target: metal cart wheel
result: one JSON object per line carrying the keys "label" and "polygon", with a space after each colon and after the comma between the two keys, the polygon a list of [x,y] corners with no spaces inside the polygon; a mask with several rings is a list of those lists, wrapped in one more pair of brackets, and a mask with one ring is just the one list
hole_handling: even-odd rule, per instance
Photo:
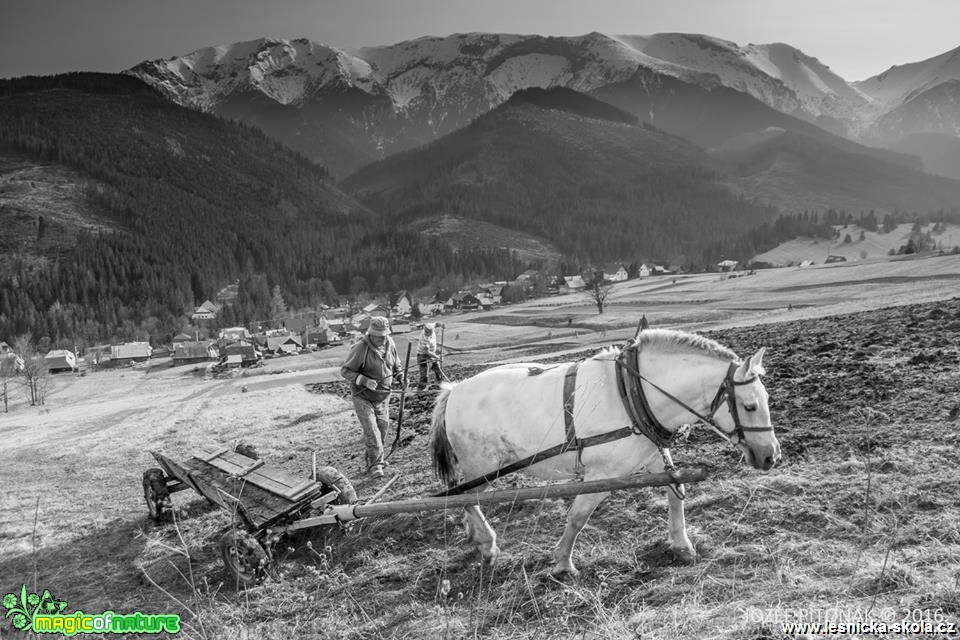
{"label": "metal cart wheel", "polygon": [[230,530],[221,537],[218,545],[222,560],[228,571],[239,586],[248,587],[259,583],[266,574],[268,560],[266,552],[261,544],[251,535],[245,532],[234,530]]}
{"label": "metal cart wheel", "polygon": [[167,482],[163,470],[159,468],[149,468],[143,474],[143,487],[144,495],[147,505],[149,517],[156,522],[162,521],[170,506],[169,491],[167,487]]}

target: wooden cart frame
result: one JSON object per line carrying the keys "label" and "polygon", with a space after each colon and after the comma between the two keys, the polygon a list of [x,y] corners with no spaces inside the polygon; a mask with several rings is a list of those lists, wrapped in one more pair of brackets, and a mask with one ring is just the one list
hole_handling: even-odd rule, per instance
{"label": "wooden cart frame", "polygon": [[190,488],[215,505],[235,515],[242,528],[231,527],[219,540],[220,557],[240,587],[258,583],[270,571],[273,544],[285,534],[316,527],[336,525],[360,518],[551,498],[559,498],[631,488],[668,485],[702,481],[706,476],[705,469],[684,469],[654,474],[635,475],[618,478],[437,497],[427,497],[380,503],[359,503],[350,481],[332,467],[315,470],[316,479],[299,478],[261,460],[224,448],[197,450],[189,460],[178,462],[158,452],[150,452],[161,467],[148,469],[143,475],[144,492],[150,517],[160,522],[172,508],[170,494]]}

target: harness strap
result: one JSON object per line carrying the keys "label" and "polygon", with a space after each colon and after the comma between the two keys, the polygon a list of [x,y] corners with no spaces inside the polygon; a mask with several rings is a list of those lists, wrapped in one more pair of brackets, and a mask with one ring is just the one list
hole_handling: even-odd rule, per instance
{"label": "harness strap", "polygon": [[[477,478],[460,484],[434,495],[434,497],[444,497],[460,494],[490,482],[498,478],[533,465],[534,464],[569,451],[570,447],[568,442],[564,442],[548,449],[541,451]],[[633,436],[634,432],[632,427],[624,427],[610,432],[576,440],[575,444],[580,450],[584,448],[599,445]]]}
{"label": "harness strap", "polygon": [[565,433],[566,439],[565,447],[561,453],[571,450],[575,448],[577,452],[575,464],[575,475],[578,479],[582,479],[583,475],[582,452],[582,443],[577,439],[574,422],[574,412],[576,381],[577,372],[580,362],[578,361],[569,366],[564,378],[562,394]]}
{"label": "harness strap", "polygon": [[[676,434],[665,428],[656,418],[643,391],[640,381],[640,375],[626,362],[625,355],[637,347],[624,349],[615,362],[615,368],[618,392],[634,427],[636,433],[644,436],[650,440],[660,449],[669,447],[673,441]],[[629,372],[630,376],[624,376],[624,369]]]}

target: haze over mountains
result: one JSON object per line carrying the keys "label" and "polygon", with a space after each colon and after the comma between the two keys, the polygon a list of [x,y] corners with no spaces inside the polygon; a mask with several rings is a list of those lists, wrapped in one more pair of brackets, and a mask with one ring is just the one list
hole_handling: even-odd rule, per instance
{"label": "haze over mountains", "polygon": [[[129,70],[175,101],[254,124],[342,177],[375,159],[420,145],[457,129],[508,99],[516,89],[562,87],[602,97],[632,83],[648,100],[619,104],[645,121],[709,147],[723,143],[728,137],[773,126],[810,133],[806,123],[865,144],[910,150],[925,160],[925,169],[960,179],[960,170],[944,161],[951,139],[960,135],[960,49],[920,62],[898,66],[858,83],[846,82],[813,56],[783,43],[743,46],[713,37],[693,34],[658,34],[650,36],[612,36],[596,33],[575,37],[470,33],[441,38],[426,37],[393,45],[345,51],[304,39],[290,41],[267,39],[206,48],[172,59],[144,62]],[[713,122],[698,121],[694,103],[705,100],[702,110],[714,112]],[[750,126],[726,127],[729,119],[746,111]],[[676,116],[677,95],[685,96],[686,117]]]}

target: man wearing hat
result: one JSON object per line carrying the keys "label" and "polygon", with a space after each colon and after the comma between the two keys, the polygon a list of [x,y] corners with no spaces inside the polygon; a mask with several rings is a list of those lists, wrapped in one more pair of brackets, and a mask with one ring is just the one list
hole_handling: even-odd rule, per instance
{"label": "man wearing hat", "polygon": [[428,382],[429,370],[433,371],[437,383],[447,380],[441,369],[438,362],[439,358],[437,346],[436,332],[434,323],[425,323],[422,328],[418,343],[417,358],[419,369],[419,377],[418,390],[424,390]]}
{"label": "man wearing hat", "polygon": [[390,337],[389,321],[385,317],[377,316],[371,318],[366,335],[352,347],[340,370],[341,376],[352,383],[354,407],[364,432],[366,452],[366,464],[371,475],[376,478],[383,478],[383,445],[389,426],[388,408],[391,383],[395,379],[402,385],[403,377],[395,344]]}

